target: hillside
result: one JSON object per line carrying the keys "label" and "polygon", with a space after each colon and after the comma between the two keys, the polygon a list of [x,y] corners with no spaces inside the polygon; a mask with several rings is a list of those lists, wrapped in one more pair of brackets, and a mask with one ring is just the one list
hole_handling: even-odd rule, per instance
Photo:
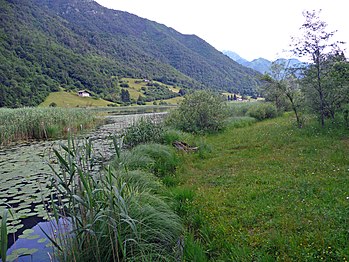
{"label": "hillside", "polygon": [[124,12],[107,9],[90,0],[0,0],[0,58],[2,62],[0,66],[0,105],[9,107],[37,105],[52,91],[58,91],[60,86],[67,90],[88,89],[105,99],[114,100],[120,92],[119,79],[123,77],[146,78],[181,87],[194,88],[232,89],[237,92],[249,94],[253,93],[259,82],[259,74],[255,71],[244,67],[233,61],[195,35],[184,35],[164,25]]}

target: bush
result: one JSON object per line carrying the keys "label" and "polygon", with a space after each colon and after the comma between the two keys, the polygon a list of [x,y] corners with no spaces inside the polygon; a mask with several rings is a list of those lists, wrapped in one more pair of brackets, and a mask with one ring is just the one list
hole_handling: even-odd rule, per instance
{"label": "bush", "polygon": [[229,108],[229,115],[233,117],[241,117],[246,116],[247,112],[255,103],[256,102],[234,102],[228,104]]}
{"label": "bush", "polygon": [[277,110],[275,106],[273,104],[269,103],[256,103],[247,111],[247,115],[256,119],[260,121],[266,119],[273,118],[277,116]]}
{"label": "bush", "polygon": [[124,145],[131,147],[141,144],[153,142],[159,142],[162,140],[162,136],[164,131],[164,127],[163,124],[155,123],[151,119],[147,118],[142,118],[141,120],[135,123],[131,126],[125,129],[123,133],[124,139]]}
{"label": "bush", "polygon": [[204,91],[198,91],[186,96],[184,100],[180,105],[178,109],[171,112],[171,114],[168,119],[168,123],[181,130],[187,132],[202,133],[206,133],[215,132],[221,130],[224,126],[224,120],[227,116],[226,103],[221,97],[210,92]]}

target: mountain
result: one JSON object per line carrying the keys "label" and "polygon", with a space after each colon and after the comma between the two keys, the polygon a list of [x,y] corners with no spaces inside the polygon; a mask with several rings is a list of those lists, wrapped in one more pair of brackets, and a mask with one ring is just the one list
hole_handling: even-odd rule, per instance
{"label": "mountain", "polygon": [[245,64],[249,64],[250,62],[247,60],[243,58],[239,55],[236,53],[232,51],[226,50],[222,51],[223,53],[238,63],[245,66]]}
{"label": "mountain", "polygon": [[270,69],[272,62],[266,59],[262,58],[257,58],[259,59],[255,59],[250,62],[249,65],[244,64],[246,65],[245,66],[249,67],[263,74],[268,73],[270,73]]}
{"label": "mountain", "polygon": [[104,98],[111,100],[116,99],[120,92],[119,79],[123,77],[132,77],[153,79],[164,83],[186,88],[211,88],[219,90],[232,90],[244,94],[253,94],[258,86],[260,76],[258,72],[242,66],[229,58],[195,35],[185,35],[163,25],[125,12],[108,9],[91,0],[0,0],[0,70],[0,107],[9,107],[37,105],[51,92],[62,88],[70,90],[87,89]]}
{"label": "mountain", "polygon": [[260,58],[249,61],[241,57],[236,53],[231,51],[224,51],[222,52],[233,60],[242,65],[253,69],[263,74],[267,73],[270,74],[271,72],[271,66],[273,62],[279,63],[279,64],[283,63],[285,65],[290,68],[295,67],[304,66],[305,64],[300,61],[299,60],[294,58],[288,59],[281,58],[274,61],[270,61],[264,58]]}

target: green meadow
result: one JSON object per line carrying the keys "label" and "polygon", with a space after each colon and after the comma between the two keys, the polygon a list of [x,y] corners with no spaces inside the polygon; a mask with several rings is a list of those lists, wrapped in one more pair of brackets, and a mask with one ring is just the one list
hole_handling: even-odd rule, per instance
{"label": "green meadow", "polygon": [[107,105],[112,103],[110,102],[99,98],[87,97],[79,97],[76,93],[70,92],[61,91],[57,92],[53,92],[49,94],[49,95],[45,100],[45,101],[40,104],[39,107],[47,107],[51,105],[53,102],[58,107],[70,108],[75,107],[102,107],[109,106]]}
{"label": "green meadow", "polygon": [[338,126],[321,128],[314,119],[309,119],[305,128],[299,129],[295,127],[293,116],[288,115],[274,119],[255,123],[239,128],[231,127],[218,134],[208,135],[202,138],[211,150],[203,156],[196,154],[184,154],[176,179],[178,185],[172,188],[175,195],[180,191],[183,197],[179,203],[182,217],[186,225],[188,238],[190,243],[186,252],[187,261],[276,261],[347,261],[349,257],[349,131]]}

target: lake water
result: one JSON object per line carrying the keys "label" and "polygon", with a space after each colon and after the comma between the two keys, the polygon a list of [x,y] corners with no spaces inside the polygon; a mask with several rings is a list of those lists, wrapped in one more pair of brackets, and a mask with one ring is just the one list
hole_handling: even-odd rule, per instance
{"label": "lake water", "polygon": [[[8,217],[9,224],[8,228],[9,232],[9,261],[51,261],[52,247],[40,227],[49,232],[49,223],[45,222],[47,218],[47,209],[45,205],[50,199],[51,192],[48,186],[53,173],[48,164],[55,166],[55,160],[52,149],[58,148],[61,143],[67,143],[63,140],[57,140],[55,141],[47,141],[24,143],[12,146],[9,148],[0,149],[0,214],[2,214],[3,210],[10,207],[13,214]],[[89,133],[85,134],[84,137],[91,139],[93,143],[95,154],[101,156],[99,160],[101,164],[109,160],[114,154],[115,150],[111,138],[111,136],[120,134],[123,129],[138,121],[142,118],[150,118],[154,121],[161,121],[167,112],[155,113],[145,113],[141,111],[137,111],[130,115],[123,111],[107,109],[106,124]],[[17,258],[20,254],[25,256]]]}

